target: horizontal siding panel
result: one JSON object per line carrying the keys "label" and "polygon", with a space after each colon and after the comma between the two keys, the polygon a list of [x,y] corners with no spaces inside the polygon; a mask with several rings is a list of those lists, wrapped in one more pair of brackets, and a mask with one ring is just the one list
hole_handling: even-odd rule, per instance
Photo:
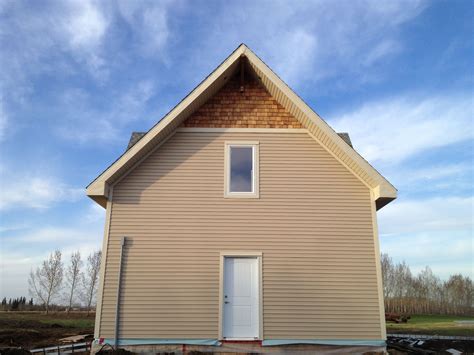
{"label": "horizontal siding panel", "polygon": [[[339,225],[352,225],[356,224],[365,226],[370,225],[370,220],[361,218],[360,216],[355,216],[349,215],[345,218],[338,216],[322,215],[310,216],[312,222],[308,222],[308,216],[286,216],[285,220],[281,221],[282,214],[270,215],[258,214],[258,221],[248,221],[251,223],[259,225],[262,223],[279,221],[286,225],[291,221],[301,224],[309,223],[312,224],[317,221],[321,222],[332,223],[334,226],[334,220]],[[164,215],[158,214],[154,215],[154,223],[162,225],[168,221],[171,223],[176,223],[176,221],[181,221],[186,217],[186,223],[195,225],[204,220],[207,224],[209,220],[214,222],[218,217],[224,225],[228,227],[233,225],[236,218],[244,218],[248,219],[248,214],[231,214],[230,212],[226,214],[218,213],[212,216],[196,214],[195,216],[182,216],[174,214]],[[120,219],[115,223],[117,224],[134,225],[135,223],[140,224],[147,221],[150,216],[145,216],[141,213],[134,212],[129,215],[134,218],[133,223],[124,221],[120,223]]]}
{"label": "horizontal siding panel", "polygon": [[[381,338],[372,225],[369,190],[351,173],[305,133],[216,133],[179,131],[114,187],[105,277],[100,336],[113,337],[114,330],[117,278],[121,236],[128,236],[128,243],[125,248],[122,281],[120,336],[134,338],[216,338],[218,324],[219,252],[231,250],[259,251],[263,253],[264,338],[268,339],[329,338],[353,339]],[[260,199],[224,199],[224,141],[260,141]]]}
{"label": "horizontal siding panel", "polygon": [[[241,231],[241,233],[250,233],[258,234],[258,232],[265,232],[267,235],[282,230],[287,230],[289,235],[293,235],[298,233],[307,231],[312,226],[306,226],[296,225],[291,227],[285,226],[280,226],[276,229],[275,226],[262,226],[258,225],[250,227],[246,225],[239,225],[231,228],[231,232],[235,233],[236,229]],[[162,229],[157,229],[155,225],[151,229],[144,225],[138,226],[133,225],[128,227],[126,226],[120,225],[120,228],[116,228],[111,235],[119,235],[124,236],[141,235],[141,233],[146,233],[153,229],[155,231],[155,235],[168,233]],[[323,232],[326,230],[336,230],[350,234],[352,230],[360,230],[367,231],[368,226],[356,226],[358,225],[350,226],[344,225],[332,226],[319,224],[318,229],[314,232],[315,234]],[[188,231],[192,234],[198,233],[206,233],[209,227],[207,226],[191,227],[193,226],[174,225],[173,231],[180,230],[184,232]],[[224,226],[220,227],[214,227],[219,230],[223,233],[230,230]],[[120,231],[115,232],[116,229],[120,229]],[[120,243],[119,239],[116,243]]]}
{"label": "horizontal siding panel", "polygon": [[[183,243],[195,241],[198,239],[200,243],[215,242],[215,236],[206,234],[192,237],[182,237],[178,239],[174,234],[167,234],[166,237],[162,236],[158,242],[153,236],[140,237],[135,238],[133,242],[138,250],[143,244],[150,245],[156,244],[163,245],[163,243],[175,243],[179,242]],[[358,235],[338,235],[326,236],[325,234],[322,236],[318,236],[304,235],[300,237],[302,242],[317,243],[334,245],[335,239],[339,245],[348,245],[352,244],[357,245],[370,245],[370,243],[365,241],[363,242],[357,242]],[[256,235],[232,234],[231,238],[235,238],[235,242],[251,242],[261,240],[266,241],[270,239],[276,243],[289,244],[287,238],[289,233],[285,233],[285,235],[277,234],[272,236]],[[136,249],[128,251],[132,254]],[[234,242],[230,241],[224,240],[221,242]]]}
{"label": "horizontal siding panel", "polygon": [[[350,275],[356,275],[371,270],[370,268],[364,266],[360,267],[351,265],[327,265],[322,262],[318,264],[309,264],[305,265],[301,264],[284,266],[280,265],[274,265],[272,264],[266,265],[266,269],[269,273],[273,271],[279,273],[285,270],[288,272],[295,271],[299,273],[306,273],[313,274],[316,267],[318,271],[324,273],[324,269],[331,273]],[[189,270],[189,266],[195,265],[198,261],[184,262],[181,264],[163,261],[158,262],[130,264],[126,264],[126,271],[131,272],[135,271],[140,273],[147,266],[153,269],[152,272],[156,272],[155,268],[159,269],[160,268],[167,265],[172,266],[175,273],[186,272]],[[210,269],[215,273],[215,263],[217,260],[212,263],[200,263],[200,273]],[[116,272],[118,269],[109,268],[111,272]]]}
{"label": "horizontal siding panel", "polygon": [[[319,200],[311,203],[305,203],[293,204],[289,203],[282,206],[269,205],[262,207],[262,205],[246,205],[245,211],[233,211],[236,213],[260,213],[275,214],[279,213],[287,215],[297,215],[302,214],[301,208],[304,208],[304,214],[311,216],[315,214],[323,215],[338,216],[341,209],[340,205],[330,205],[326,204],[333,199]],[[216,211],[216,204],[210,203],[200,203],[195,202],[195,204],[190,204],[180,209],[176,207],[165,208],[165,206],[153,206],[153,204],[144,204],[138,205],[128,204],[116,205],[114,212],[114,218],[123,214],[128,215],[127,209],[129,213],[158,213],[163,214],[167,213],[171,215],[178,213],[182,215],[189,214],[201,214],[205,215],[209,213],[214,213],[218,214],[224,211]],[[366,217],[364,213],[349,210],[344,212],[349,216],[354,215],[358,215]],[[343,208],[360,206],[360,203],[352,202],[348,202]],[[231,204],[227,201],[217,205],[221,207],[227,207]],[[197,212],[195,208],[200,207]],[[134,209],[130,210],[133,205]]]}

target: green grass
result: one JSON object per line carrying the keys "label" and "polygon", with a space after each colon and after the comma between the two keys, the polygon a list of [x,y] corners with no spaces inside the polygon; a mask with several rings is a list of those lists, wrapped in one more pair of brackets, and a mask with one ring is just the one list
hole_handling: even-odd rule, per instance
{"label": "green grass", "polygon": [[455,321],[461,321],[465,320],[474,322],[474,317],[464,316],[454,316],[432,315],[413,315],[407,323],[402,323],[398,324],[394,323],[387,323],[387,333],[423,334],[436,335],[443,335],[474,336],[474,324],[456,324]]}
{"label": "green grass", "polygon": [[28,322],[37,322],[50,325],[53,324],[57,324],[69,328],[74,328],[83,329],[94,328],[95,316],[92,314],[88,316],[84,313],[75,312],[68,315],[65,312],[47,314],[39,312],[0,312],[0,320]]}

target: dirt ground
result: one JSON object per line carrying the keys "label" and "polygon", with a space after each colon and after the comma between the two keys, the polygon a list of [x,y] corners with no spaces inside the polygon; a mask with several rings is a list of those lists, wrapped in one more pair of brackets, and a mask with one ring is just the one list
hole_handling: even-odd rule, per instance
{"label": "dirt ground", "polygon": [[0,312],[0,348],[5,347],[21,347],[30,349],[58,345],[61,338],[76,335],[89,334],[93,334],[95,314],[92,314],[87,317],[85,313],[79,312],[69,314],[61,313],[48,314],[32,312]]}
{"label": "dirt ground", "polygon": [[389,354],[393,355],[410,354],[451,354],[446,350],[454,349],[464,354],[473,354],[474,350],[474,340],[457,340],[435,339],[428,340],[424,339],[417,339],[415,334],[411,339],[396,339],[389,336],[387,342],[387,347]]}

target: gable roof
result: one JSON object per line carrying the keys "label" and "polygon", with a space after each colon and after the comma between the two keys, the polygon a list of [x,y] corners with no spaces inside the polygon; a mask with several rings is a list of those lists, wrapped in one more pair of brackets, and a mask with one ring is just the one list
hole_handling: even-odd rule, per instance
{"label": "gable roof", "polygon": [[200,107],[223,87],[238,69],[241,58],[246,60],[261,85],[307,129],[309,134],[367,186],[371,189],[378,209],[396,198],[397,190],[376,170],[349,145],[345,138],[340,136],[290,88],[259,58],[245,45],[245,44],[241,44],[207,77],[143,136],[136,135],[136,141],[114,162],[92,182],[87,186],[86,194],[104,207],[109,195],[109,188],[127,171],[132,168],[153,149],[166,140],[182,122]]}

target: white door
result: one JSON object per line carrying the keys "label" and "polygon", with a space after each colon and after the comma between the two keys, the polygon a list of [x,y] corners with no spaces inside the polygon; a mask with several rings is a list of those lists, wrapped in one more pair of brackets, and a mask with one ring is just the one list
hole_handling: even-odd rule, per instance
{"label": "white door", "polygon": [[259,266],[257,257],[225,257],[224,262],[224,288],[223,337],[229,339],[258,339],[259,335]]}

